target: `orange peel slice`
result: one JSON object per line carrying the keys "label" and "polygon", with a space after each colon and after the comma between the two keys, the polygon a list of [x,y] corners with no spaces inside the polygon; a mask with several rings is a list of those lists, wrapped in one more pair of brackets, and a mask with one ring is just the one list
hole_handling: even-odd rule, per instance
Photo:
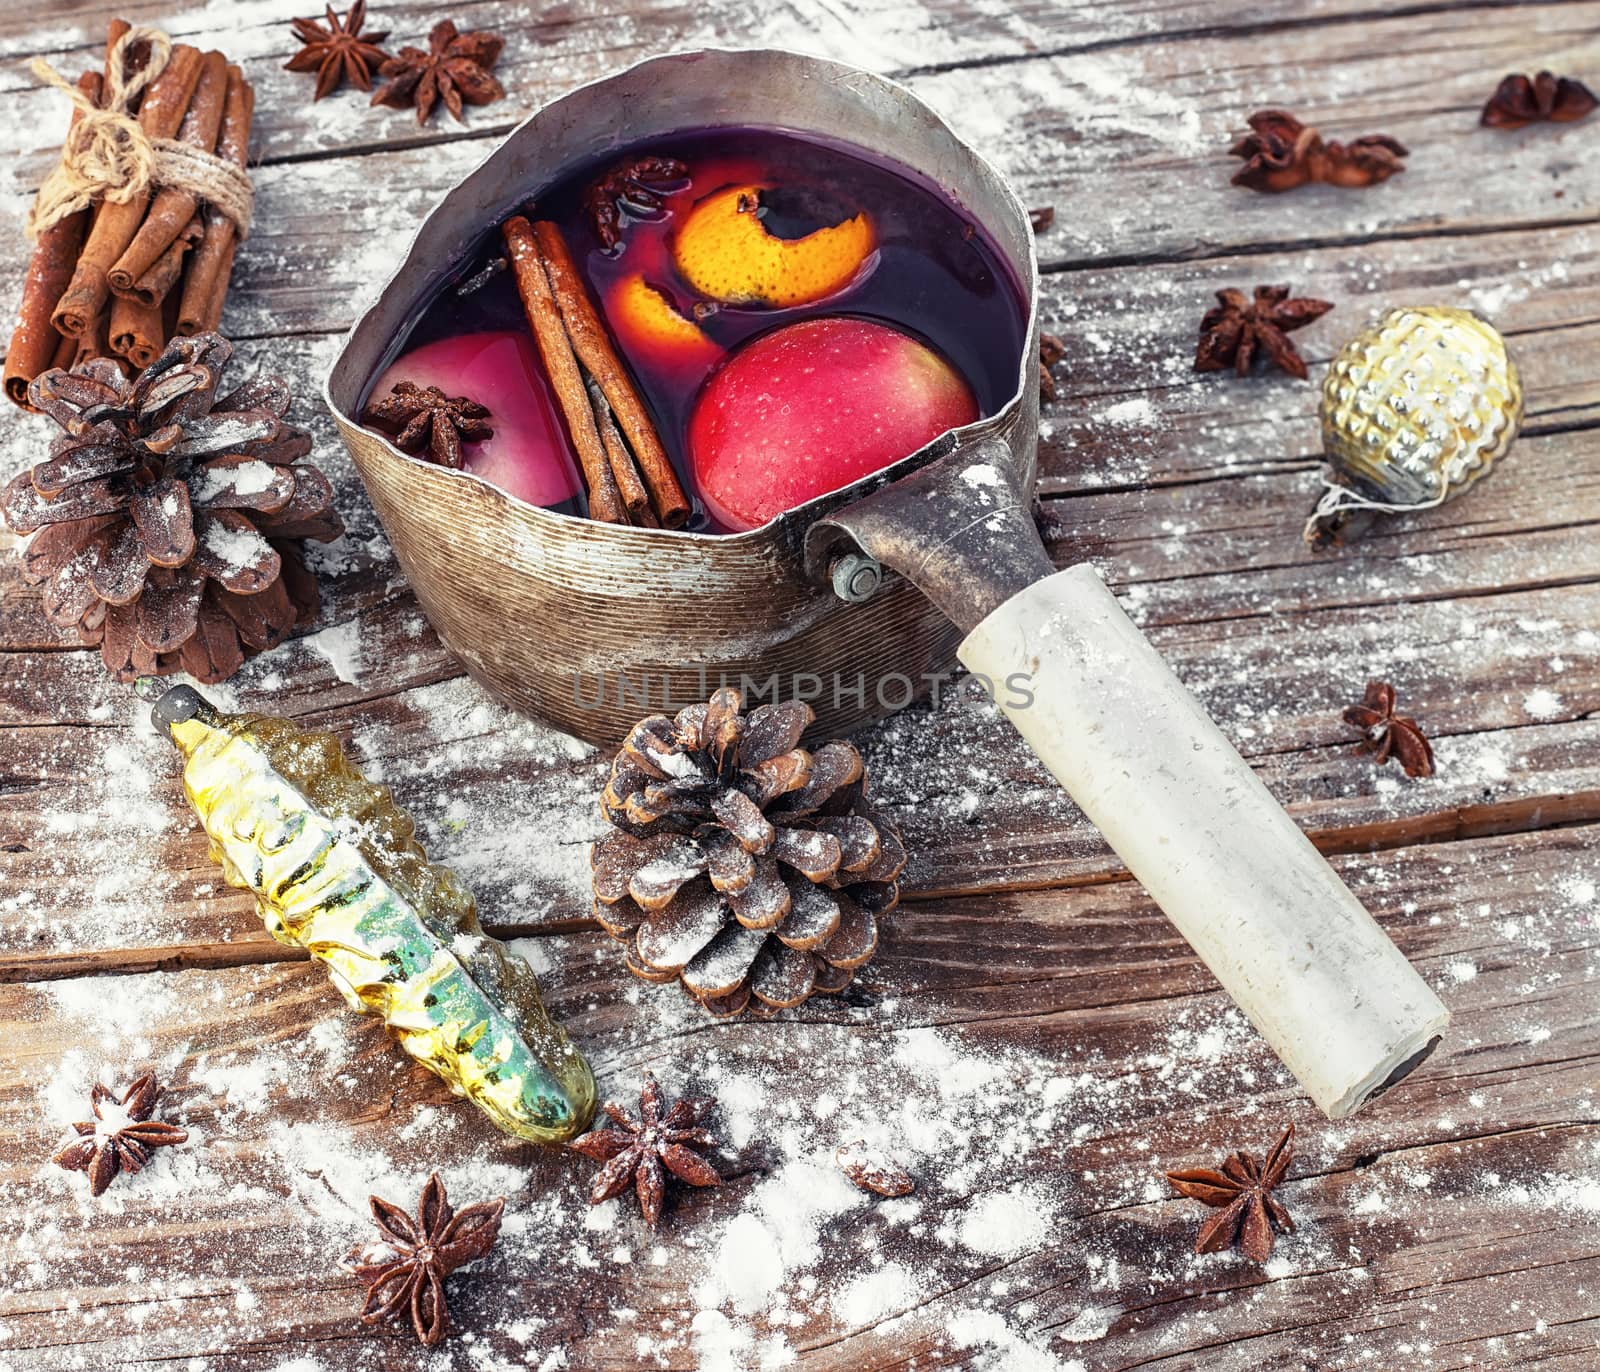
{"label": "orange peel slice", "polygon": [[605,304],[608,321],[627,353],[649,356],[663,362],[708,365],[720,355],[721,349],[695,322],[680,312],[665,292],[648,281],[642,273],[634,273],[619,280],[607,293]]}
{"label": "orange peel slice", "polygon": [[855,278],[877,247],[873,223],[864,212],[797,238],[783,238],[769,233],[758,213],[761,194],[773,187],[746,183],[715,192],[694,205],[680,226],[673,241],[674,260],[683,279],[703,296],[722,303],[783,308],[811,304],[837,293]]}

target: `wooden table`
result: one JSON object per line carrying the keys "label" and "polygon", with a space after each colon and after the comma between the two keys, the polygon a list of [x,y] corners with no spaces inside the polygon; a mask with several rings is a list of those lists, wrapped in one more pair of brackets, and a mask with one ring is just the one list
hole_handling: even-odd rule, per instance
{"label": "wooden table", "polygon": [[[0,560],[0,1316],[0,1369],[779,1368],[1594,1370],[1600,1359],[1600,491],[1600,124],[1480,131],[1476,112],[1507,70],[1600,76],[1600,3],[1216,6],[1207,0],[708,3],[383,5],[371,24],[415,44],[439,16],[505,32],[505,103],[426,128],[347,93],[312,106],[308,78],[282,72],[301,0],[129,1],[120,12],[227,50],[257,85],[258,215],[224,320],[244,359],[292,376],[351,532],[321,561],[325,627],[251,663],[216,696],[336,731],[413,812],[430,849],[473,883],[490,927],[518,939],[609,1094],[626,1102],[648,1068],[671,1090],[720,1090],[724,1188],[674,1195],[655,1236],[626,1208],[583,1204],[590,1164],[505,1139],[338,1003],[322,973],[266,938],[247,898],[223,886],[183,802],[172,754],[96,658],[46,626],[12,556]],[[1324,1121],[1015,737],[970,690],[901,714],[859,740],[915,857],[882,953],[852,993],[764,1022],[709,1024],[675,990],[636,984],[586,917],[586,858],[605,759],[489,703],[427,628],[317,399],[322,371],[424,211],[530,109],[574,84],[662,50],[701,44],[794,44],[898,75],[1057,216],[1042,241],[1045,322],[1069,343],[1042,448],[1044,521],[1060,560],[1089,558],[1454,1011],[1451,1037],[1421,1073],[1351,1122]],[[1476,307],[1509,335],[1528,390],[1525,432],[1504,469],[1458,504],[1384,526],[1346,552],[1313,557],[1298,537],[1319,469],[1314,384],[1193,374],[1194,326],[1217,288],[1282,281],[1337,308],[1297,337],[1314,370],[1381,307],[1406,300]],[[459,1202],[507,1194],[506,1236],[488,1261],[451,1281],[457,1337],[433,1355],[353,1319],[361,1294],[335,1260],[365,1233],[369,1190],[408,1205],[433,1167]],[[79,1],[0,17],[7,101],[0,298],[14,299],[24,261],[20,219],[60,137],[62,105],[25,67],[38,54],[70,74],[97,60],[110,5]],[[1334,138],[1388,132],[1412,149],[1406,173],[1376,190],[1262,196],[1229,187],[1228,145],[1264,105],[1290,105]],[[1201,1208],[1170,1196],[1161,1172],[1264,1146],[1292,1120],[1299,1154],[1283,1195],[1300,1225],[1265,1266],[1190,1252]],[[46,1161],[96,1076],[123,1083],[150,1068],[169,1085],[164,1108],[192,1137],[101,1197]],[[1385,677],[1437,743],[1438,777],[1416,783],[1353,753],[1340,708]],[[832,1169],[833,1148],[856,1131],[894,1139],[920,1182],[912,1198],[877,1203]],[[42,455],[50,425],[5,413],[6,470]]]}

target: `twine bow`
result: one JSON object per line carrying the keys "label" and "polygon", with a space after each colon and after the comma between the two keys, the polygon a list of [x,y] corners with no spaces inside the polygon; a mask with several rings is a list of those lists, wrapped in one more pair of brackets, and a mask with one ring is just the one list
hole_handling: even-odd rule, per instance
{"label": "twine bow", "polygon": [[[30,67],[43,82],[64,92],[79,112],[64,141],[60,162],[43,181],[25,224],[26,235],[35,240],[53,225],[101,200],[125,204],[161,185],[178,188],[209,204],[233,222],[241,241],[248,235],[253,209],[253,191],[248,176],[236,165],[196,146],[168,138],[150,138],[130,111],[135,100],[168,65],[173,45],[169,35],[152,27],[135,25],[117,41],[108,57],[103,105],[97,105],[43,60],[35,58]],[[148,59],[140,68],[130,71],[133,49],[140,44],[148,45]]]}

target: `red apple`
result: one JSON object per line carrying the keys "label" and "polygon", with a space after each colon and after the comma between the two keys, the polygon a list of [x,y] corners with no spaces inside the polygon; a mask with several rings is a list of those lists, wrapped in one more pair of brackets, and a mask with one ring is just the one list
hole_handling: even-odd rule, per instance
{"label": "red apple", "polygon": [[853,318],[824,317],[785,326],[746,343],[712,378],[698,400],[689,425],[689,456],[700,494],[714,518],[733,531],[757,527],[784,511],[845,486],[916,451],[948,429],[973,422],[979,415],[974,396],[959,372],[926,345],[886,325]]}

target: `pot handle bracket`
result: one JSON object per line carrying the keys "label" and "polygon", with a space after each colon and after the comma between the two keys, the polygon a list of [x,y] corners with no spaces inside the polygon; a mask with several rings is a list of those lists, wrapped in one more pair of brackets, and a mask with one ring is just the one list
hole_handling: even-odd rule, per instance
{"label": "pot handle bracket", "polygon": [[955,624],[968,631],[1009,598],[1056,570],[1043,546],[1031,513],[1031,497],[1018,486],[1015,455],[1002,437],[992,435],[971,446],[957,448],[928,465],[909,472],[811,525],[804,538],[807,577],[818,584],[833,581],[842,598],[853,599],[839,589],[841,563],[862,555],[904,575]]}
{"label": "pot handle bracket", "polygon": [[1191,945],[1319,1107],[1333,1119],[1348,1116],[1417,1067],[1437,1045],[1449,1020],[1448,1011],[1119,606],[1095,569],[1086,563],[1056,572],[1039,539],[1008,453],[984,446],[957,452],[812,526],[819,550],[847,533],[866,553],[905,574],[968,633],[957,653],[968,670],[988,681],[995,702]]}

